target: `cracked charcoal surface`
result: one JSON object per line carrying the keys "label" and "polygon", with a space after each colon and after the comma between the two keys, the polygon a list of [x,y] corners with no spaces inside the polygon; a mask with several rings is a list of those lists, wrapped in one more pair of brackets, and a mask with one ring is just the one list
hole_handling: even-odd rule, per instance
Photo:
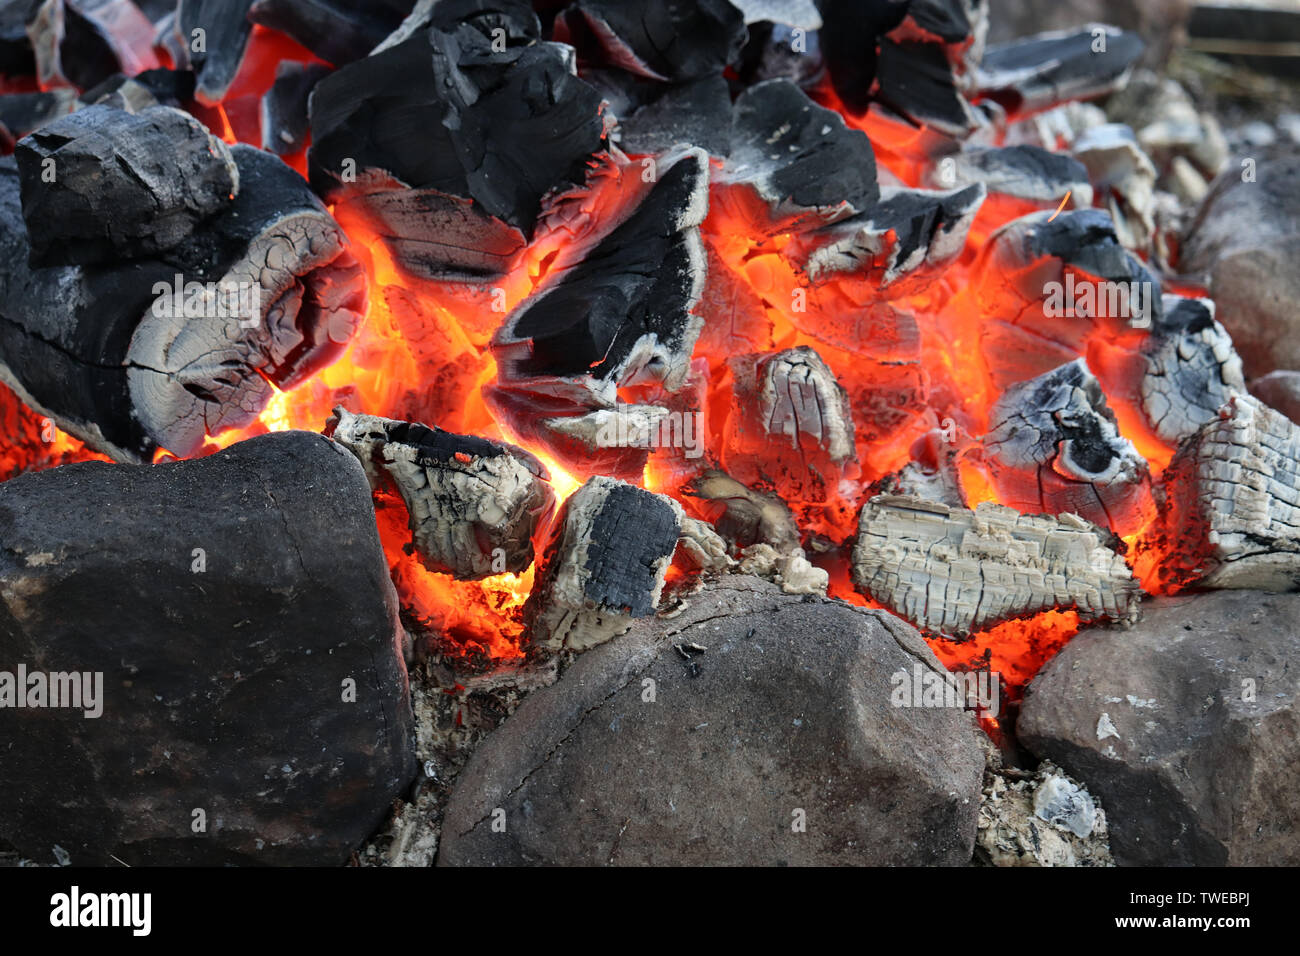
{"label": "cracked charcoal surface", "polygon": [[[891,676],[900,670],[943,671],[917,633],[892,616],[822,599],[790,596],[755,578],[727,575],[691,597],[681,616],[646,619],[620,638],[581,656],[555,685],[535,691],[474,753],[455,785],[444,820],[438,865],[586,865],[819,864],[851,860],[865,864],[966,864],[971,857],[984,761],[973,720],[962,710],[890,706]],[[808,833],[792,833],[792,808],[806,811]],[[673,645],[700,645],[704,652],[685,662]],[[492,812],[505,810],[506,832],[492,832]],[[655,703],[643,700],[647,680],[655,681]]]}
{"label": "cracked charcoal surface", "polygon": [[[84,463],[18,477],[0,486],[0,659],[55,669],[104,672],[103,716],[87,721],[79,710],[1,711],[0,836],[32,859],[47,861],[56,842],[80,865],[157,864],[340,865],[381,820],[415,773],[410,706],[400,648],[397,608],[363,470],[348,452],[321,436],[291,431],[255,438],[201,460],[144,467]],[[209,832],[192,834],[190,809],[206,808]],[[356,703],[342,703],[343,680],[356,681]],[[203,572],[195,573],[195,548],[203,548]]]}

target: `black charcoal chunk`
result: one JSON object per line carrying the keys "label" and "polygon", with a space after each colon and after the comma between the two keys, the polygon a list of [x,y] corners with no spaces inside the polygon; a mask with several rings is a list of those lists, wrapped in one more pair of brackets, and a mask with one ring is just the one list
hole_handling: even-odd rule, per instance
{"label": "black charcoal chunk", "polygon": [[293,62],[284,62],[279,65],[273,85],[262,98],[261,109],[263,148],[282,156],[298,152],[305,144],[309,126],[308,104],[311,93],[319,81],[330,73],[330,68],[319,64],[305,64]]}
{"label": "black charcoal chunk", "polygon": [[738,57],[746,35],[743,14],[726,0],[677,0],[667,3],[656,0],[578,0],[563,13],[569,37],[584,62],[616,67],[649,79],[676,82],[720,73]]}
{"label": "black charcoal chunk", "polygon": [[200,102],[207,104],[219,103],[225,96],[244,61],[253,26],[248,15],[255,0],[179,0],[177,23],[182,40],[188,45],[190,63],[197,74],[196,95]]}
{"label": "black charcoal chunk", "polygon": [[254,0],[247,16],[253,22],[291,37],[318,57],[337,66],[362,58],[368,54],[403,22],[414,6],[413,0],[268,0]]}

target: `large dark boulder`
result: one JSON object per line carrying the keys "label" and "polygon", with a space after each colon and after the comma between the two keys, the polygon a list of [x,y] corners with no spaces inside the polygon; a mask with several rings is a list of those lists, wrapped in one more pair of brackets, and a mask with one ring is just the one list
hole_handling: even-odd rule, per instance
{"label": "large dark boulder", "polygon": [[1090,630],[1079,635],[1037,676],[1028,689],[1016,729],[1021,742],[1037,756],[1051,760],[1088,785],[1107,809],[1113,857],[1119,865],[1297,865],[1300,859],[1300,694],[1300,595],[1228,590],[1154,600],[1144,605],[1143,620],[1130,630]]}
{"label": "large dark boulder", "polygon": [[691,597],[679,617],[641,620],[630,632],[581,656],[554,685],[533,693],[477,750],[457,780],[443,822],[439,865],[965,864],[971,860],[984,759],[975,722],[961,709],[893,706],[894,673],[944,672],[916,631],[894,617],[825,599],[791,596],[753,577],[725,576]]}
{"label": "large dark boulder", "polygon": [[396,607],[363,470],[353,455],[320,435],[292,432],[254,438],[206,459],[153,466],[79,463],[0,484],[0,672],[102,672],[101,716],[87,717],[85,708],[0,708],[0,838],[39,863],[67,855],[73,864],[341,864],[373,829],[415,773],[411,716]]}

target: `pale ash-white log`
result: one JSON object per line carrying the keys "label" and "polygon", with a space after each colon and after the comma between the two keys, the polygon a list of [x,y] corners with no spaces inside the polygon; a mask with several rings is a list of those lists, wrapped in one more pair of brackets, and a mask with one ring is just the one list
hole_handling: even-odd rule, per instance
{"label": "pale ash-white log", "polygon": [[360,459],[374,490],[395,490],[406,505],[415,551],[426,568],[464,580],[479,579],[500,573],[521,573],[533,563],[532,536],[553,511],[555,499],[540,463],[522,449],[477,438],[451,434],[441,429],[368,415],[354,415],[339,407],[334,412],[332,437]]}
{"label": "pale ash-white log", "polygon": [[1103,542],[1105,533],[1072,513],[1058,516],[1024,515],[1010,508],[986,502],[972,511],[900,496],[877,496],[862,507],[852,569],[856,589],[928,632],[958,639],[998,623],[1051,609],[1076,610],[1083,621],[1101,620],[1131,621],[1137,618],[1141,589],[1121,557]]}
{"label": "pale ash-white log", "polygon": [[1224,405],[1216,420],[1205,425],[1182,445],[1165,473],[1165,501],[1158,529],[1149,546],[1157,556],[1157,572],[1162,580],[1173,586],[1196,585],[1213,588],[1249,588],[1278,591],[1294,590],[1300,582],[1300,427],[1249,395],[1237,395]]}

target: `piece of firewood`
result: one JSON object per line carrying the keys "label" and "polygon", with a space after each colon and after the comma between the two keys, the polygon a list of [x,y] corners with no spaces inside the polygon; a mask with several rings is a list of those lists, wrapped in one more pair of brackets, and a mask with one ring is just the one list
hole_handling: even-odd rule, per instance
{"label": "piece of firewood", "polygon": [[538,583],[524,607],[529,642],[535,649],[552,652],[564,649],[578,651],[600,644],[626,631],[635,619],[654,615],[663,591],[666,572],[677,546],[684,514],[677,501],[607,477],[594,477],[566,501],[546,551]]}
{"label": "piece of firewood", "polygon": [[738,57],[746,35],[743,15],[727,0],[680,0],[671,4],[654,0],[577,0],[565,10],[557,24],[557,38],[574,44],[584,62],[605,65],[655,80],[673,83],[712,74],[719,74]]}
{"label": "piece of firewood", "polygon": [[204,105],[215,105],[222,101],[237,75],[247,53],[253,26],[248,14],[255,0],[179,0],[175,25],[181,43],[188,51],[188,59],[197,76],[196,99]]}
{"label": "piece of firewood", "polygon": [[700,501],[699,510],[707,516],[719,534],[738,551],[754,544],[764,543],[782,554],[797,549],[800,541],[800,532],[790,508],[778,496],[752,489],[721,471],[709,470],[692,482],[687,493]]}
{"label": "piece of firewood", "polygon": [[745,485],[768,483],[788,502],[825,502],[843,477],[854,477],[857,464],[853,418],[847,393],[819,355],[806,345],[780,352],[739,356],[729,361],[733,378],[733,404],[725,429],[721,459],[726,471]]}
{"label": "piece of firewood", "polygon": [[550,516],[555,503],[546,470],[534,456],[516,446],[450,433],[438,428],[367,415],[353,415],[340,407],[335,409],[326,432],[360,459],[376,492],[397,492],[407,507],[414,551],[427,569],[465,580],[479,579],[504,572],[519,573],[531,566],[534,557],[533,536]]}
{"label": "piece of firewood", "polygon": [[1155,575],[1165,586],[1175,590],[1190,586],[1288,591],[1300,587],[1300,426],[1247,394],[1231,397],[1214,420],[1204,425],[1184,442],[1164,474],[1161,514],[1141,547],[1155,562]]}
{"label": "piece of firewood", "polygon": [[260,110],[263,148],[282,156],[293,154],[305,146],[309,128],[309,98],[316,84],[331,72],[330,68],[322,64],[306,64],[284,60],[277,68],[275,81],[262,97]]}
{"label": "piece of firewood", "polygon": [[1000,501],[1022,512],[1053,514],[1072,513],[1121,535],[1131,534],[1145,525],[1155,512],[1148,465],[1130,441],[1120,434],[1115,419],[1098,382],[1081,358],[1041,376],[1008,388],[989,412],[989,431],[983,438],[984,456]]}
{"label": "piece of firewood", "polygon": [[1022,515],[1013,509],[985,502],[972,511],[906,497],[878,496],[863,505],[851,568],[856,589],[931,634],[960,639],[1004,621],[1027,617],[1048,609],[1075,610],[1083,621],[1136,619],[1141,590],[1122,558],[1107,545],[1108,534],[1070,513],[1056,517]]}
{"label": "piece of firewood", "polygon": [[120,260],[166,253],[188,238],[202,222],[231,206],[239,190],[239,172],[228,147],[188,113],[158,105],[136,113],[97,104],[63,116],[21,140],[14,152],[20,174],[23,216],[31,243],[33,265],[112,264]]}
{"label": "piece of firewood", "polygon": [[230,151],[239,169],[240,191],[234,202],[176,247],[159,255],[99,266],[30,267],[28,237],[20,216],[18,172],[12,157],[0,161],[0,378],[30,407],[55,419],[60,428],[121,462],[149,461],[160,447],[182,458],[196,454],[210,435],[253,423],[276,389],[289,389],[341,355],[366,310],[367,280],[341,229],[298,174],[270,154],[241,144]]}
{"label": "piece of firewood", "polygon": [[365,0],[359,3],[354,0],[254,0],[247,17],[254,23],[288,35],[320,58],[336,66],[340,66],[366,56],[401,24],[403,19],[411,10],[414,0]]}

